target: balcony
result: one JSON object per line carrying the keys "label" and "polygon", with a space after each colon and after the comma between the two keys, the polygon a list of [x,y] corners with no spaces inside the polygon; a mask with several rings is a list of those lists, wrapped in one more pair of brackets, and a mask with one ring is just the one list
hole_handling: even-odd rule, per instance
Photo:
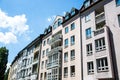
{"label": "balcony", "polygon": [[95,36],[106,33],[108,30],[107,26],[105,24],[103,27],[94,31],[92,32],[94,32],[94,36]]}
{"label": "balcony", "polygon": [[50,40],[49,44],[51,45],[62,40],[62,34],[59,34],[55,36]]}
{"label": "balcony", "polygon": [[52,51],[48,52],[48,56],[51,55],[56,52],[59,53],[57,52],[62,51],[62,46],[59,46],[57,47],[50,50]]}
{"label": "balcony", "polygon": [[39,52],[40,47],[37,47],[34,49],[34,53]]}
{"label": "balcony", "polygon": [[37,80],[37,74],[32,74],[32,76],[31,76],[33,80]]}
{"label": "balcony", "polygon": [[95,31],[94,32],[94,36],[101,34],[105,32],[104,28],[100,28],[102,29],[99,29]]}
{"label": "balcony", "polygon": [[59,64],[59,60],[54,60],[56,61],[52,61],[52,62],[47,64],[47,69],[58,66],[61,66]]}
{"label": "balcony", "polygon": [[105,21],[105,16],[104,12],[99,13],[101,14],[96,15],[96,24],[97,24],[101,22]]}

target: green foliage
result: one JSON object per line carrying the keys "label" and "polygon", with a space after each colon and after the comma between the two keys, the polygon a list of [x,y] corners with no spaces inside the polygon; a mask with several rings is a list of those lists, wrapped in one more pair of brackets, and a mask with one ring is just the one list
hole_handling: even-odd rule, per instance
{"label": "green foliage", "polygon": [[4,80],[4,74],[7,66],[8,58],[8,49],[7,51],[6,47],[1,47],[0,50],[0,80]]}
{"label": "green foliage", "polygon": [[4,80],[8,80],[9,70],[10,70],[9,68],[5,74],[4,79]]}

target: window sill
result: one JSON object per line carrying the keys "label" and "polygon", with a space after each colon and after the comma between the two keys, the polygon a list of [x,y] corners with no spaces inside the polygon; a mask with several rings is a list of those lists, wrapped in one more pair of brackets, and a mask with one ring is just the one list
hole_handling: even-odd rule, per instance
{"label": "window sill", "polygon": [[86,37],[86,41],[87,40],[91,38],[93,37],[91,35],[90,37]]}
{"label": "window sill", "polygon": [[63,48],[67,48],[69,46],[67,45]]}

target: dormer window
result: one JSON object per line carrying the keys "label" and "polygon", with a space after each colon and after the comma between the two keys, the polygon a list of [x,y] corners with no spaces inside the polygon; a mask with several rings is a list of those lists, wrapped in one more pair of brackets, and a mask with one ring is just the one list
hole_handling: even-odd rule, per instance
{"label": "dormer window", "polygon": [[58,26],[60,26],[62,22],[62,19],[58,19]]}
{"label": "dormer window", "polygon": [[72,8],[71,12],[71,16],[75,15],[75,8]]}
{"label": "dormer window", "polygon": [[48,32],[52,31],[51,30],[51,26],[48,27]]}
{"label": "dormer window", "polygon": [[44,34],[47,34],[47,29],[45,29]]}
{"label": "dormer window", "polygon": [[57,22],[55,22],[53,26],[53,29],[56,29],[57,27]]}
{"label": "dormer window", "polygon": [[86,8],[90,6],[90,0],[87,0],[84,5],[85,7]]}
{"label": "dormer window", "polygon": [[65,16],[65,20],[69,19],[69,13],[67,12]]}

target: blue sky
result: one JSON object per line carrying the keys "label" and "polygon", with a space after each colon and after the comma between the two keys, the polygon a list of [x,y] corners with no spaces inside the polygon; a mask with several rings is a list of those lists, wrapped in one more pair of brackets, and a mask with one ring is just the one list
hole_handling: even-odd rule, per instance
{"label": "blue sky", "polygon": [[43,33],[45,28],[49,26],[52,22],[55,16],[58,15],[62,15],[62,16],[66,13],[64,12],[70,11],[72,7],[79,9],[83,3],[84,0],[0,0],[0,48],[1,46],[5,46],[9,49],[9,53],[8,62],[10,63],[12,62],[14,58],[20,50],[21,50],[26,46],[40,34]]}

